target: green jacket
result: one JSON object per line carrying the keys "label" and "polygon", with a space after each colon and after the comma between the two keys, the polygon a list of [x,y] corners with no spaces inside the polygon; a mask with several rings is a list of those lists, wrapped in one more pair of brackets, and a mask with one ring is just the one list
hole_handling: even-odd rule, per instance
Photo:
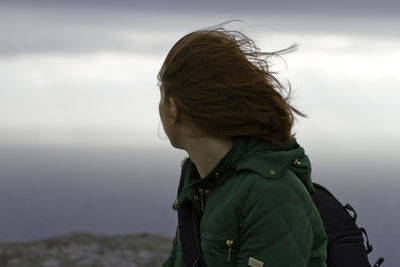
{"label": "green jacket", "polygon": [[[178,206],[187,201],[192,201],[202,219],[200,225],[202,253],[208,267],[240,266],[289,267],[300,267],[304,266],[321,267],[326,266],[326,254],[327,237],[319,214],[310,197],[310,193],[314,191],[310,176],[311,172],[311,164],[302,147],[294,140],[282,146],[276,146],[255,137],[243,136],[238,138],[228,153],[222,158],[208,175],[201,180],[194,164],[189,165],[186,173],[184,188],[173,205],[173,209],[177,211]],[[173,248],[163,267],[184,267],[178,229],[173,241]]]}

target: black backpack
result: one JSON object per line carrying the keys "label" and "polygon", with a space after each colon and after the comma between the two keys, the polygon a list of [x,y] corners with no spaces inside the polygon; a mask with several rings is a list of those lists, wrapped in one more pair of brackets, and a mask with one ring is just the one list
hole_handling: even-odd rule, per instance
{"label": "black backpack", "polygon": [[[313,201],[319,212],[324,225],[328,240],[327,251],[327,267],[371,267],[368,259],[368,254],[373,250],[372,246],[369,242],[366,230],[357,226],[356,222],[357,214],[350,204],[343,205],[325,188],[317,183],[313,183],[315,191],[311,196]],[[178,219],[179,237],[181,244],[184,261],[186,266],[195,267],[207,267],[202,255],[200,244],[200,234],[199,230],[200,220],[190,201],[178,207]],[[182,190],[184,185],[184,179],[187,168],[191,163],[190,158],[187,158],[182,165],[181,176],[178,189],[178,196]],[[378,267],[385,260],[381,257],[372,267]],[[366,238],[366,246],[365,244],[364,234]]]}
{"label": "black backpack", "polygon": [[[327,267],[371,267],[367,256],[373,249],[372,245],[369,242],[366,230],[357,226],[356,222],[357,214],[351,205],[347,203],[344,207],[326,188],[316,183],[313,183],[315,191],[311,196],[313,201],[319,212],[325,228],[328,237],[327,254]],[[379,267],[384,260],[384,259],[380,257],[373,267]],[[364,243],[364,234],[366,238],[366,246]]]}

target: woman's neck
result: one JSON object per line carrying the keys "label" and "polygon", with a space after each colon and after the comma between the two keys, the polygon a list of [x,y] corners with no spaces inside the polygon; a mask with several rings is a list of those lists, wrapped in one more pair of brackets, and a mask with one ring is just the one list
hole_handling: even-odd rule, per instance
{"label": "woman's neck", "polygon": [[192,138],[185,140],[185,149],[188,154],[191,160],[195,165],[197,170],[202,178],[206,177],[210,172],[217,164],[229,151],[235,143],[235,139],[233,138],[202,137],[200,138]]}

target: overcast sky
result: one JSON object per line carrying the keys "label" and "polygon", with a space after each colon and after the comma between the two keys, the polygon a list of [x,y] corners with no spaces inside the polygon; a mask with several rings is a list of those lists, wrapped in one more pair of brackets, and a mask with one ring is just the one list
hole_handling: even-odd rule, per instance
{"label": "overcast sky", "polygon": [[168,51],[179,38],[191,31],[233,19],[241,19],[246,22],[229,24],[227,28],[241,30],[253,38],[261,49],[268,51],[285,48],[295,42],[299,44],[299,50],[285,57],[288,67],[277,60],[275,68],[282,71],[281,80],[289,79],[296,93],[294,104],[309,115],[309,119],[301,119],[296,126],[297,137],[317,153],[334,152],[339,146],[357,154],[368,154],[372,149],[398,156],[400,129],[398,121],[400,93],[398,63],[400,59],[399,19],[395,16],[400,7],[397,1],[281,1],[271,4],[261,1],[160,1],[90,1],[38,1],[0,2],[0,143],[20,145],[38,144],[152,146],[169,149],[169,142],[158,137],[157,132],[159,125],[158,110],[159,92],[156,86],[156,75]]}

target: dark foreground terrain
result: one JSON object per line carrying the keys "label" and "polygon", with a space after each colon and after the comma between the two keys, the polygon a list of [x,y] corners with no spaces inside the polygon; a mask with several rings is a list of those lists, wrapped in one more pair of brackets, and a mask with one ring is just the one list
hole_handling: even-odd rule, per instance
{"label": "dark foreground terrain", "polygon": [[171,239],[155,235],[145,234],[111,236],[89,233],[73,233],[69,235],[57,236],[33,242],[14,242],[0,243],[0,267],[73,267],[77,266],[94,267],[137,267],[141,266],[145,267],[150,266],[154,267],[161,266],[163,261],[167,256],[171,247]]}

